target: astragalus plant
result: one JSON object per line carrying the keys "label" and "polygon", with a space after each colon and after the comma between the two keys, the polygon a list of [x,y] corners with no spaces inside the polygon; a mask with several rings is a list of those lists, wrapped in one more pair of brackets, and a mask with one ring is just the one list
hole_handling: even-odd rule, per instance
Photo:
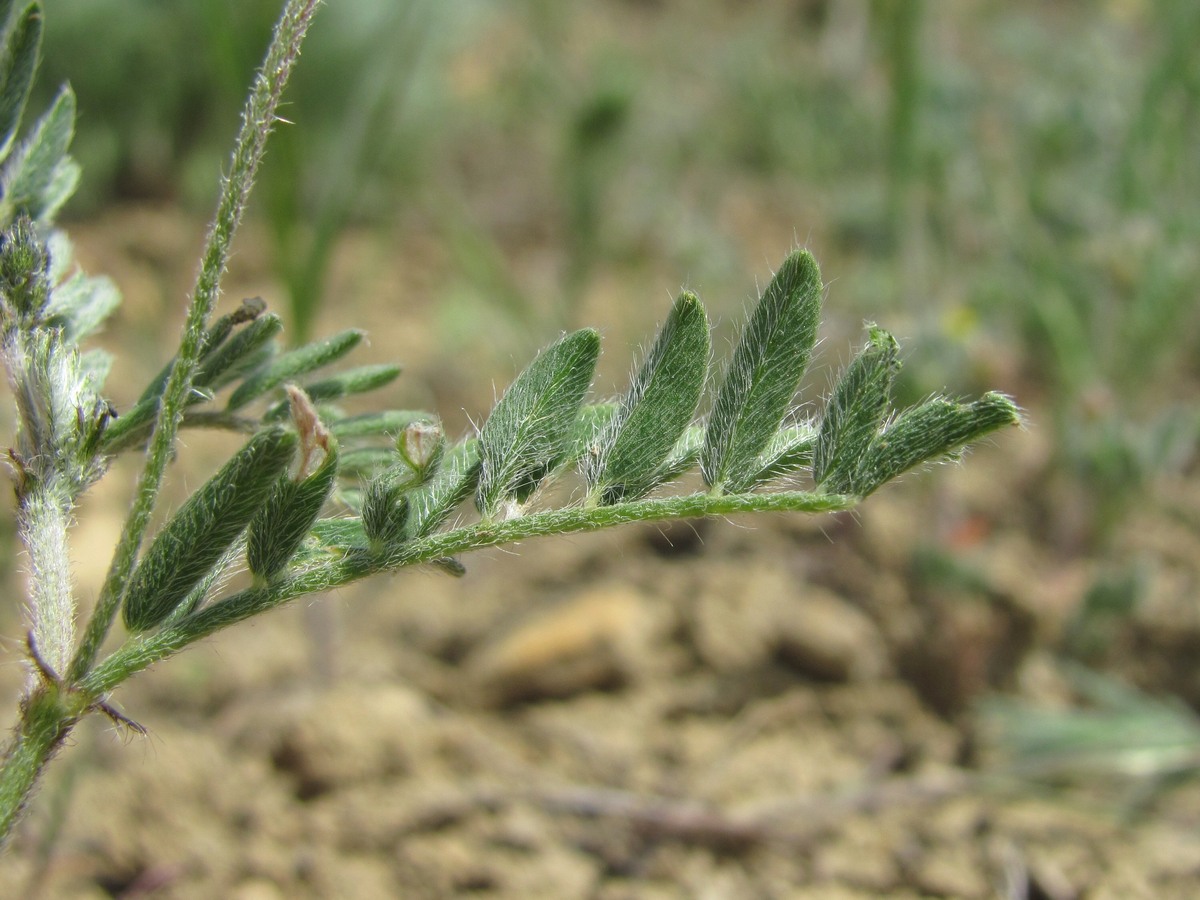
{"label": "astragalus plant", "polygon": [[[46,765],[84,715],[103,713],[123,728],[142,729],[110,704],[111,693],[126,679],[214,632],[295,599],[387,571],[424,564],[461,575],[460,555],[474,549],[634,522],[771,510],[809,513],[849,509],[902,471],[955,453],[990,431],[1019,421],[1015,405],[997,393],[967,404],[936,397],[903,412],[891,409],[890,390],[900,364],[896,341],[877,327],[836,384],[820,417],[801,414],[794,395],[815,344],[823,285],[813,256],[799,250],[783,261],[750,315],[730,361],[712,374],[709,321],[698,298],[686,292],[675,303],[624,396],[612,402],[588,402],[600,342],[596,330],[577,330],[550,344],[510,385],[475,436],[449,441],[434,413],[391,410],[347,417],[337,407],[341,398],[381,387],[399,374],[394,366],[364,366],[320,374],[352,352],[363,336],[353,329],[284,353],[274,347],[282,321],[255,300],[215,317],[220,279],[282,92],[318,0],[288,0],[247,104],[176,352],[134,402],[117,411],[105,390],[105,354],[80,346],[118,302],[112,284],[71,270],[69,244],[51,221],[79,176],[67,153],[75,109],[68,88],[21,142],[14,141],[36,64],[42,19],[40,4],[0,3],[4,26],[0,65],[0,181],[0,321],[3,357],[17,410],[17,431],[10,454],[19,534],[26,556],[29,678],[0,768],[0,835],[9,835]],[[144,463],[106,579],[93,609],[82,610],[73,592],[67,545],[77,501],[122,452],[143,454]],[[248,435],[244,445],[152,535],[149,522],[181,427],[221,428]],[[553,492],[565,505],[544,499],[546,482],[580,476],[583,490]],[[670,483],[697,467],[704,486],[688,491]],[[252,576],[243,588],[231,589],[225,575],[243,567]]]}

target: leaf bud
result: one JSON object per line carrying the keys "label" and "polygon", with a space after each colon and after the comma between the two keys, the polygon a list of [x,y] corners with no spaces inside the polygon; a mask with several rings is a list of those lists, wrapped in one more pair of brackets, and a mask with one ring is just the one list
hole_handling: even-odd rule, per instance
{"label": "leaf bud", "polygon": [[429,421],[418,421],[410,424],[401,432],[397,440],[397,450],[404,463],[413,470],[417,484],[426,482],[436,471],[444,455],[446,442],[440,423]]}

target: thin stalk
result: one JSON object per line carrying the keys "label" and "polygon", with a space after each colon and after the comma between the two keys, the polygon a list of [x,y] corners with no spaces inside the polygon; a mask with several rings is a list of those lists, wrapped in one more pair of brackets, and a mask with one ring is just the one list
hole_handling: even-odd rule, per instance
{"label": "thin stalk", "polygon": [[593,531],[627,523],[769,511],[817,513],[850,509],[859,501],[855,497],[805,492],[784,492],[771,494],[693,495],[626,502],[600,507],[576,507],[540,512],[504,521],[480,522],[413,541],[384,556],[353,550],[333,562],[313,567],[277,584],[249,588],[211,605],[159,632],[132,639],[87,674],[78,687],[87,695],[98,700],[134,674],[221,629],[281,605],[297,597],[340,587],[369,575],[433,561],[465,552],[538,537]]}
{"label": "thin stalk", "polygon": [[265,61],[245,107],[228,177],[223,180],[222,190],[188,311],[180,347],[165,389],[134,500],[98,602],[69,671],[69,681],[79,680],[91,667],[118,610],[149,523],[186,406],[202,348],[205,329],[220,292],[220,282],[226,268],[231,242],[244,213],[253,181],[264,152],[266,141],[277,119],[276,114],[282,93],[300,50],[300,46],[320,0],[289,0],[277,25]]}

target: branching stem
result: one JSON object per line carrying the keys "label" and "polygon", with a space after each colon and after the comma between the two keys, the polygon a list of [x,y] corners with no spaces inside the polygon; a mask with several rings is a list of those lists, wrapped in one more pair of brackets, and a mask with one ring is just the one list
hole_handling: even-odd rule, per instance
{"label": "branching stem", "polygon": [[538,537],[599,530],[628,523],[770,511],[819,513],[853,508],[858,498],[795,491],[776,493],[725,495],[703,494],[635,501],[599,507],[575,507],[539,512],[504,521],[481,522],[412,541],[389,556],[375,556],[364,550],[352,550],[330,563],[315,566],[277,584],[250,588],[204,608],[160,631],[132,639],[97,666],[79,685],[90,697],[101,698],[132,675],[215,632],[304,595],[330,590],[378,573],[429,562],[462,553]]}
{"label": "branching stem", "polygon": [[229,172],[222,189],[187,314],[180,347],[163,394],[133,502],[99,600],[63,681],[48,682],[44,676],[22,700],[21,718],[0,762],[0,846],[7,840],[26,805],[45,766],[82,715],[96,709],[109,710],[98,695],[79,689],[77,683],[90,671],[114,618],[141,547],[185,410],[209,318],[216,305],[233,238],[245,210],[249,193],[277,114],[282,92],[297,58],[302,41],[320,0],[288,0],[278,23],[264,63],[246,105]]}
{"label": "branching stem", "polygon": [[319,0],[289,0],[276,28],[268,53],[243,113],[243,120],[232,158],[229,176],[225,179],[187,315],[181,344],[163,395],[133,503],[98,602],[70,669],[69,678],[73,682],[83,677],[91,667],[115,617],[147,529],[172,451],[203,345],[204,330],[219,296],[221,278],[226,268],[231,242],[243,215],[255,175],[273,127],[282,93]]}

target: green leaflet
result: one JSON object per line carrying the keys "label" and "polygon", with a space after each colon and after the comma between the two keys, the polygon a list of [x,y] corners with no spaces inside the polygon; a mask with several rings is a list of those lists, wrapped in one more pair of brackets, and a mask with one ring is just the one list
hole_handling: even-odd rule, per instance
{"label": "green leaflet", "polygon": [[301,543],[312,527],[334,486],[339,467],[337,445],[331,441],[324,458],[315,471],[298,481],[286,476],[281,477],[263,505],[250,523],[247,546],[247,560],[251,573],[268,581],[282,571],[293,558]]}
{"label": "green leaflet", "polygon": [[577,415],[592,379],[599,352],[599,335],[594,329],[582,329],[565,336],[541,352],[508,389],[486,421],[480,434],[482,467],[476,497],[477,506],[485,516],[494,516],[508,501],[524,502],[568,451]]}
{"label": "green leaflet", "polygon": [[0,26],[4,27],[0,52],[0,159],[7,156],[15,138],[30,92],[38,59],[42,34],[43,20],[40,4],[31,3],[12,20],[12,4],[10,0],[0,7]]}
{"label": "green leaflet", "polygon": [[410,494],[417,485],[407,464],[401,463],[375,475],[364,489],[361,518],[363,529],[373,550],[380,553],[395,547],[405,540],[408,530],[410,503]]}
{"label": "green leaflet", "polygon": [[901,366],[897,342],[887,331],[871,326],[869,341],[843,373],[826,407],[813,453],[813,482],[830,493],[858,494],[856,474],[887,414],[892,386]]}
{"label": "green leaflet", "polygon": [[283,325],[281,319],[273,313],[266,313],[255,318],[226,340],[211,339],[198,368],[194,383],[214,391],[263,362],[261,354],[272,339],[282,331]]}
{"label": "green leaflet", "polygon": [[698,459],[704,440],[704,429],[697,425],[689,425],[684,431],[669,454],[660,467],[656,475],[657,482],[661,483],[674,479],[693,467]]}
{"label": "green leaflet", "polygon": [[585,472],[590,488],[599,492],[601,501],[606,504],[641,498],[660,482],[660,469],[691,421],[705,383],[711,346],[708,321],[701,303],[694,294],[684,293],[676,301],[651,350],[615,414],[597,440],[598,452],[585,458]]}
{"label": "green leaflet", "polygon": [[[209,398],[207,391],[213,391],[260,362],[265,346],[282,328],[282,321],[273,314],[259,315],[226,340],[227,328],[251,314],[252,310],[244,312],[240,311],[219,319],[210,330],[207,341],[210,348],[202,357],[193,384],[196,389],[191,396],[191,402],[196,403]],[[104,436],[104,450],[110,453],[119,452],[146,435],[157,413],[160,399],[174,364],[172,359],[146,387],[136,404],[112,424]]]}
{"label": "green leaflet", "polygon": [[144,631],[160,624],[209,572],[259,509],[290,462],[298,442],[295,435],[280,427],[258,433],[203,486],[190,497],[158,534],[133,573],[125,593],[123,616],[127,628],[134,632]]}
{"label": "green leaflet", "polygon": [[480,440],[468,439],[444,452],[440,467],[432,479],[422,488],[411,495],[412,509],[408,530],[411,537],[423,537],[433,532],[449,515],[454,509],[476,490],[480,472],[481,459]]}
{"label": "green leaflet", "polygon": [[245,550],[244,542],[240,537],[235,539],[204,576],[188,591],[186,595],[166,617],[158,624],[158,628],[167,628],[199,609],[211,591],[229,571]]}
{"label": "green leaflet", "polygon": [[121,298],[117,287],[109,278],[101,276],[91,277],[77,272],[53,289],[44,312],[48,324],[62,328],[66,339],[77,344],[85,337],[95,331],[120,304]]}
{"label": "green leaflet", "polygon": [[223,314],[210,324],[206,331],[203,348],[202,359],[211,356],[228,338],[236,325],[252,322],[264,313],[266,309],[266,304],[260,297],[245,298],[238,308],[232,312]]}
{"label": "green leaflet", "polygon": [[613,401],[582,405],[573,427],[569,447],[562,460],[562,464],[571,464],[581,461],[585,471],[589,458],[599,455],[599,438],[618,411],[619,405]]}
{"label": "green leaflet", "polygon": [[98,393],[102,387],[107,377],[113,362],[113,355],[100,348],[94,348],[80,354],[80,365],[89,385]]}
{"label": "green leaflet", "polygon": [[714,492],[737,493],[753,487],[759,471],[758,458],[778,430],[810,358],[818,327],[822,286],[818,265],[808,251],[796,251],[785,260],[764,292],[744,330],[714,402],[700,456],[702,475]]}
{"label": "green leaflet", "polygon": [[362,550],[367,547],[368,540],[364,531],[361,518],[330,518],[318,519],[310,531],[319,544],[328,551],[344,551],[348,549]]}
{"label": "green leaflet", "polygon": [[817,428],[811,423],[805,422],[800,424],[782,427],[773,437],[759,457],[756,483],[764,483],[793,473],[810,465],[817,436]]}
{"label": "green leaflet", "polygon": [[288,380],[315,370],[340,359],[361,342],[364,333],[356,329],[348,329],[323,340],[315,342],[277,356],[247,378],[232,394],[226,408],[232,412],[242,407]]}
{"label": "green leaflet", "polygon": [[381,470],[396,463],[396,453],[393,449],[385,447],[361,447],[341,452],[338,473],[343,477],[349,476],[368,479]]}
{"label": "green leaflet", "polygon": [[[232,330],[235,318],[235,314],[226,314],[217,319],[205,334],[203,344],[204,348],[200,358],[202,363],[219,351]],[[164,390],[175,362],[174,356],[160,370],[143,391],[138,400],[139,405],[147,401],[152,401],[155,409]],[[193,384],[204,383],[199,372],[203,370],[199,368],[197,374],[193,379]]]}
{"label": "green leaflet", "polygon": [[1008,396],[990,391],[978,400],[970,403],[961,403],[941,398],[933,398],[918,406],[907,410],[875,437],[857,469],[851,489],[856,496],[865,497],[886,482],[921,463],[954,454],[965,446],[1002,427],[1021,423],[1020,410]]}
{"label": "green leaflet", "polygon": [[22,216],[0,233],[0,315],[6,328],[11,316],[26,330],[41,323],[51,295],[51,285],[48,276],[48,259],[46,249],[37,236],[35,225],[26,217]]}
{"label": "green leaflet", "polygon": [[[327,379],[302,385],[305,392],[314,403],[326,402],[348,396],[373,390],[386,385],[395,380],[401,374],[401,367],[389,364],[379,364],[359,367],[342,372]],[[287,401],[282,401],[269,409],[264,417],[264,421],[278,421],[287,418],[289,407]]]}
{"label": "green leaflet", "polygon": [[377,413],[370,413],[327,421],[330,432],[339,439],[388,435],[397,435],[413,424],[419,422],[437,422],[437,417],[433,414],[425,411],[403,410],[393,410]]}
{"label": "green leaflet", "polygon": [[74,131],[75,97],[70,88],[64,85],[52,106],[41,118],[30,135],[6,162],[3,172],[2,220],[7,220],[20,213],[25,213],[36,221],[47,221],[70,195],[78,180],[79,169],[66,155]]}

